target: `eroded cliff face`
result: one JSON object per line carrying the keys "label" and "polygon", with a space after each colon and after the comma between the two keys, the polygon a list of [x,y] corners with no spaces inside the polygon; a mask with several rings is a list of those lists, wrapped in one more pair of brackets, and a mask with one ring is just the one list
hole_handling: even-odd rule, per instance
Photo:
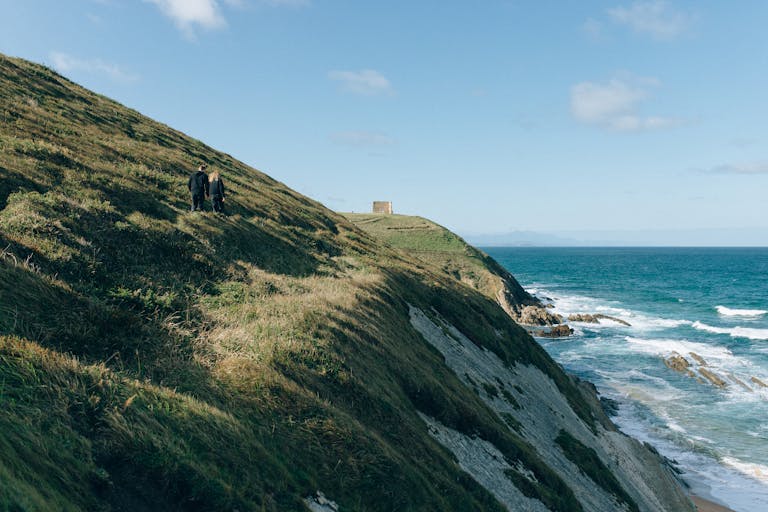
{"label": "eroded cliff face", "polygon": [[[478,346],[446,321],[435,315],[428,316],[418,308],[410,307],[411,322],[424,338],[442,354],[446,363],[465,384],[474,389],[490,408],[506,421],[509,427],[529,443],[542,458],[571,487],[584,510],[612,512],[617,510],[674,511],[695,510],[666,462],[657,454],[635,440],[617,431],[607,418],[590,426],[575,414],[550,377],[534,366],[517,364],[512,367],[507,366],[493,353]],[[430,426],[430,433],[456,456],[462,468],[484,485],[511,510],[548,510],[540,501],[527,497],[517,489],[510,478],[502,478],[510,471],[515,471],[491,443],[465,436],[430,418],[424,418]],[[580,446],[580,450],[594,455],[596,459],[570,457],[564,438]],[[603,413],[593,408],[596,416]]]}

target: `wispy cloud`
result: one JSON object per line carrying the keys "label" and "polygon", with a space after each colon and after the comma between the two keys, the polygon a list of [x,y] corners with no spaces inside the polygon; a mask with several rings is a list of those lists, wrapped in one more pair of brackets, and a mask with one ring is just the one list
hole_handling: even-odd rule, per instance
{"label": "wispy cloud", "polygon": [[195,35],[195,29],[213,30],[226,27],[227,23],[222,10],[222,4],[235,8],[243,8],[250,4],[262,5],[270,7],[286,7],[299,8],[311,5],[312,0],[143,0],[157,6],[163,14],[170,18],[187,37],[193,39]]}
{"label": "wispy cloud", "polygon": [[226,23],[217,0],[144,0],[147,2],[154,4],[160,9],[162,13],[169,17],[184,34],[189,37],[193,37],[195,28],[201,28],[209,30],[225,27]]}
{"label": "wispy cloud", "polygon": [[732,164],[722,164],[706,169],[698,169],[698,171],[707,174],[747,175],[759,175],[768,174],[768,161],[758,161],[754,162],[748,162]]}
{"label": "wispy cloud", "polygon": [[575,119],[583,123],[596,125],[616,131],[631,131],[652,130],[671,127],[681,124],[681,120],[673,118],[658,116],[642,116],[637,112],[641,103],[648,98],[650,89],[659,85],[659,81],[653,78],[635,78],[630,77],[622,79],[618,78],[611,79],[607,83],[585,82],[578,83],[571,88],[571,112]]}
{"label": "wispy cloud", "polygon": [[332,71],[328,73],[328,78],[332,80],[340,82],[342,90],[354,94],[367,96],[382,95],[392,95],[394,91],[390,81],[378,71],[369,69],[357,71]]}
{"label": "wispy cloud", "polygon": [[60,52],[51,52],[50,57],[52,66],[61,73],[80,72],[91,74],[103,75],[114,81],[124,83],[134,82],[138,80],[139,76],[124,70],[117,65],[111,63],[105,62],[100,59],[82,59]]}
{"label": "wispy cloud", "polygon": [[628,6],[616,7],[608,10],[609,17],[617,23],[629,26],[635,32],[647,34],[656,39],[663,40],[673,39],[686,31],[690,26],[694,17],[689,13],[684,12],[674,9],[666,0],[653,0],[651,1],[636,1]]}
{"label": "wispy cloud", "polygon": [[337,132],[330,135],[331,141],[337,144],[358,147],[374,147],[387,146],[395,144],[395,139],[385,133],[372,131],[349,131]]}

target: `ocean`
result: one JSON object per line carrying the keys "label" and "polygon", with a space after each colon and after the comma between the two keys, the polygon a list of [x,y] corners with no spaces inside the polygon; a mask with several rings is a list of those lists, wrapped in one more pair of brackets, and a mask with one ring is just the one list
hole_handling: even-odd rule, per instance
{"label": "ocean", "polygon": [[[752,378],[768,385],[768,248],[491,248],[482,248],[516,277],[525,289],[555,306],[554,311],[567,317],[571,313],[602,313],[631,323],[630,328],[611,321],[595,324],[568,322],[576,330],[570,338],[538,340],[551,356],[570,372],[595,383],[601,395],[616,401],[620,409],[613,419],[625,433],[651,444],[679,466],[682,476],[695,493],[727,505],[738,512],[768,511],[768,390]],[[675,353],[687,358],[692,371],[709,370],[727,382],[723,389],[667,367],[663,359]],[[691,352],[703,358],[703,362],[696,361]]]}

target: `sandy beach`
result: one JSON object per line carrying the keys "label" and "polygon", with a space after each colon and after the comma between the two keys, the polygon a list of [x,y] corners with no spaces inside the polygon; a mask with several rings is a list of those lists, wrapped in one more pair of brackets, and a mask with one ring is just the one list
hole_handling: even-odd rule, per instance
{"label": "sandy beach", "polygon": [[697,496],[691,496],[699,512],[733,512],[733,510],[724,506],[718,504]]}

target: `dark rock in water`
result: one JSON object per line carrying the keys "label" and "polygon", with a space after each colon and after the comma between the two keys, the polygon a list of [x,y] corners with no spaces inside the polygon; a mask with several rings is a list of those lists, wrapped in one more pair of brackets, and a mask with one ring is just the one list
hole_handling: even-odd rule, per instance
{"label": "dark rock in water", "polygon": [[562,324],[560,325],[556,325],[551,328],[547,330],[536,330],[530,332],[534,336],[552,338],[568,337],[575,331],[566,324]]}
{"label": "dark rock in water", "polygon": [[[643,442],[643,443],[646,447],[648,450],[657,455],[661,456],[661,455],[655,447],[651,444],[647,442]],[[668,460],[669,462],[669,459],[665,459]]]}
{"label": "dark rock in water", "polygon": [[621,319],[601,314],[572,314],[568,316],[568,321],[574,322],[595,323],[600,323],[600,319],[610,320],[618,323],[625,326],[632,326],[629,323]]}
{"label": "dark rock in water", "polygon": [[[706,361],[700,356],[694,353],[689,354],[699,364],[698,375],[692,371],[690,362],[683,356],[675,352],[670,357],[663,359],[666,366],[678,372],[683,373],[695,379],[699,382],[703,384],[709,383],[719,388],[726,388],[727,382],[717,374],[703,367],[706,366]],[[751,390],[747,385],[740,381],[734,376],[730,375],[732,380],[746,389]]]}
{"label": "dark rock in water", "polygon": [[753,376],[750,380],[754,383],[761,387],[765,388],[768,387],[768,385],[758,378]]}
{"label": "dark rock in water", "polygon": [[572,314],[568,316],[568,321],[576,322],[593,323],[599,323],[599,321],[596,317],[596,315],[588,314]]}
{"label": "dark rock in water", "polygon": [[606,397],[600,396],[599,398],[601,406],[604,412],[610,417],[617,416],[619,409],[619,403],[615,400]]}
{"label": "dark rock in water", "polygon": [[562,323],[563,319],[560,315],[554,314],[539,306],[526,306],[520,312],[516,320],[518,323],[526,325],[535,325],[544,326],[560,324]]}
{"label": "dark rock in water", "polygon": [[692,376],[692,373],[689,368],[690,364],[684,357],[677,353],[673,353],[672,355],[664,360],[666,366],[674,370],[682,373],[686,373]]}
{"label": "dark rock in water", "polygon": [[704,368],[699,368],[699,374],[701,375],[711,383],[717,387],[721,388],[725,388],[727,384],[724,380],[714,373]]}

